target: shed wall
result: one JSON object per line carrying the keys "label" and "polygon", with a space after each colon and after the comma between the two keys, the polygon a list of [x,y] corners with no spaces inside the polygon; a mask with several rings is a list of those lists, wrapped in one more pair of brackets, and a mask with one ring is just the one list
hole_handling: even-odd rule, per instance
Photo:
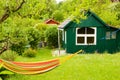
{"label": "shed wall", "polygon": [[[99,21],[93,16],[89,16],[86,20],[83,20],[78,24],[74,22],[72,22],[68,25],[67,25],[65,29],[66,33],[66,40],[67,38],[66,42],[67,42],[65,45],[65,41],[63,41],[64,47],[67,53],[72,53],[77,52],[77,51],[82,49],[83,50],[88,53],[99,52],[101,53],[106,51],[110,53],[116,52],[118,49],[118,47],[120,51],[120,38],[119,34],[120,36],[120,30],[117,34],[117,35],[116,39],[111,39],[107,40],[106,37],[106,33],[107,31],[111,32],[116,30],[115,29],[106,27],[106,26]],[[96,27],[97,31],[96,40],[96,45],[76,45],[76,28],[80,27],[78,28],[85,27]],[[64,35],[65,37],[65,34]]]}

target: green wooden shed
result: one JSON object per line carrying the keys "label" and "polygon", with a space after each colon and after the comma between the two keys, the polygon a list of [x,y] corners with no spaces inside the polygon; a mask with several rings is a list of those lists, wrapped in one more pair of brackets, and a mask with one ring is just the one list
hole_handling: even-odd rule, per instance
{"label": "green wooden shed", "polygon": [[65,20],[62,24],[59,25],[59,29],[62,30],[62,38],[63,36],[62,40],[63,44],[62,44],[64,49],[65,49],[67,53],[72,53],[77,52],[77,51],[82,49],[83,50],[87,53],[99,52],[101,53],[106,51],[110,53],[114,53],[115,52],[120,51],[120,29],[113,27],[108,25],[102,20],[94,13],[88,10],[87,13],[87,18],[83,20],[80,20],[80,23],[76,23],[76,22],[69,19]]}

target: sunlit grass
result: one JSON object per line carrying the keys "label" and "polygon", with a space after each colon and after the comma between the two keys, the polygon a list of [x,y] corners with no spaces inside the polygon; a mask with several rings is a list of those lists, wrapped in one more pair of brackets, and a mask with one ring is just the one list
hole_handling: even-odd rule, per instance
{"label": "sunlit grass", "polygon": [[[118,54],[80,54],[76,55],[71,59],[66,62],[58,67],[48,72],[42,74],[34,75],[25,75],[17,74],[13,75],[6,79],[7,80],[120,80],[120,75],[119,77],[120,71],[120,53],[116,53]],[[44,60],[54,58],[51,55],[51,50],[47,49],[41,49],[39,52],[38,56],[34,58],[30,59],[32,58],[19,57],[15,60],[20,61],[33,61]]]}
{"label": "sunlit grass", "polygon": [[51,50],[47,48],[42,48],[40,49],[39,49],[37,54],[36,57],[31,58],[27,57],[19,56],[16,58],[16,61],[20,61],[20,62],[24,61],[29,62],[40,61],[49,59],[53,58],[51,52]]}

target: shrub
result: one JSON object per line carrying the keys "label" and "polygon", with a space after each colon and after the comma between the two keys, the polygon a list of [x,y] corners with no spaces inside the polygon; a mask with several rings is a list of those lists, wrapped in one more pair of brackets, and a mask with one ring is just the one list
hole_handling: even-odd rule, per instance
{"label": "shrub", "polygon": [[13,72],[9,71],[2,67],[3,65],[4,64],[0,64],[0,80],[5,80],[5,77],[10,74],[15,74]]}
{"label": "shrub", "polygon": [[10,40],[11,42],[11,47],[10,45],[11,50],[12,50],[16,52],[20,55],[24,52],[26,44],[28,43],[28,40],[25,38],[28,36],[25,35],[25,31],[22,31],[22,30],[18,28],[19,29],[15,29],[11,35],[12,36]]}
{"label": "shrub", "polygon": [[23,54],[23,56],[28,57],[35,57],[37,53],[36,51],[30,48],[26,50]]}
{"label": "shrub", "polygon": [[54,27],[50,27],[46,30],[45,35],[47,43],[49,47],[54,47],[54,48],[58,47],[58,31],[56,26],[52,26]]}
{"label": "shrub", "polygon": [[58,10],[56,10],[53,14],[52,16],[55,20],[60,21],[62,21],[64,18],[63,12]]}
{"label": "shrub", "polygon": [[38,44],[40,41],[40,33],[37,29],[33,28],[29,28],[31,29],[28,29],[27,34],[28,40],[31,47],[31,48],[36,49],[38,45]]}
{"label": "shrub", "polygon": [[6,60],[10,61],[14,61],[17,56],[17,55],[14,51],[8,50],[6,51],[0,55],[0,58]]}
{"label": "shrub", "polygon": [[48,27],[48,25],[44,23],[38,23],[40,24],[36,24],[34,27],[40,31],[40,35],[41,35],[40,39],[41,41],[45,41],[45,32]]}

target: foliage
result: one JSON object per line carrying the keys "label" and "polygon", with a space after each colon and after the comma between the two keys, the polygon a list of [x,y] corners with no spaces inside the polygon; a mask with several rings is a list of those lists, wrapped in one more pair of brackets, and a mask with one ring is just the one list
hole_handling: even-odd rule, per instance
{"label": "foliage", "polygon": [[16,29],[11,35],[14,37],[11,38],[11,42],[12,42],[10,49],[11,47],[11,50],[15,51],[20,55],[24,52],[25,48],[25,47],[27,43],[26,35],[23,35],[26,33],[20,30],[18,29],[20,28]]}
{"label": "foliage", "polygon": [[29,43],[31,48],[36,49],[37,49],[38,44],[40,41],[40,33],[37,29],[33,28],[29,28],[27,31],[27,35]]}
{"label": "foliage", "polygon": [[50,27],[46,30],[45,35],[48,46],[54,48],[58,47],[58,31],[56,26],[51,27],[53,26]]}
{"label": "foliage", "polygon": [[22,55],[26,57],[35,57],[37,53],[36,50],[34,50],[30,48],[26,50]]}
{"label": "foliage", "polygon": [[48,25],[44,23],[39,23],[34,26],[34,27],[39,30],[41,38],[40,36],[40,39],[41,41],[45,41],[45,32],[48,27]]}
{"label": "foliage", "polygon": [[58,10],[57,10],[52,14],[54,15],[52,15],[55,20],[58,21],[63,21],[64,17],[63,12]]}
{"label": "foliage", "polygon": [[0,80],[3,80],[4,79],[3,75],[15,74],[13,72],[3,69],[2,68],[3,64],[0,64]]}
{"label": "foliage", "polygon": [[31,0],[27,0],[26,2],[26,6],[25,4],[21,10],[19,10],[19,12],[20,16],[25,17],[27,17],[37,19],[46,19],[50,17],[50,16],[56,8],[55,0],[49,0],[51,1],[47,0],[33,0],[35,1]]}
{"label": "foliage", "polygon": [[27,35],[25,35],[27,31],[26,31],[29,27],[33,27],[35,23],[41,22],[39,21],[27,18],[13,17],[15,18],[8,18],[3,24],[2,22],[2,26],[1,24],[2,29],[0,33],[1,34],[0,37],[0,41],[4,41],[5,42],[0,42],[1,44],[0,43],[1,47],[0,48],[2,48],[5,44],[6,46],[6,41],[8,44],[8,48],[10,48],[15,51],[19,54],[21,55],[24,51],[25,47],[28,43]]}
{"label": "foliage", "polygon": [[14,51],[9,50],[5,51],[2,55],[1,53],[0,58],[6,60],[10,61],[14,61],[17,56],[17,55]]}

